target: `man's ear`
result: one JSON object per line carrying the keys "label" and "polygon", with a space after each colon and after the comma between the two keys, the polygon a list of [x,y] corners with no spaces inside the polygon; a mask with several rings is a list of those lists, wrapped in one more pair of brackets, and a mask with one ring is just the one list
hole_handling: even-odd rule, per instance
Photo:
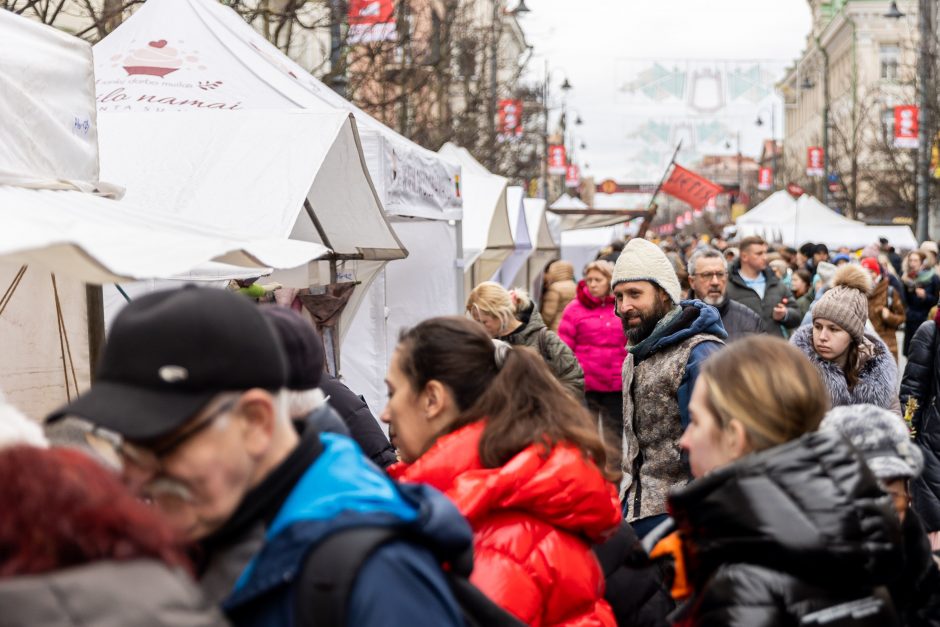
{"label": "man's ear", "polygon": [[253,456],[260,457],[267,451],[272,440],[278,418],[275,400],[270,392],[258,388],[249,390],[243,394],[235,410],[242,419],[242,433],[246,450]]}

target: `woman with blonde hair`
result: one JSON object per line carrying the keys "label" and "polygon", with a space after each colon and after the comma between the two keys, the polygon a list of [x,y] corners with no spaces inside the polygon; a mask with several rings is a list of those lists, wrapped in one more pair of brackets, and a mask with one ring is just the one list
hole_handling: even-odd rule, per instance
{"label": "woman with blonde hair", "polygon": [[826,391],[815,367],[795,348],[779,338],[756,336],[737,341],[705,362],[689,403],[691,422],[679,444],[687,454],[695,480],[670,494],[669,505],[681,538],[691,593],[675,625],[779,625],[816,624],[817,616],[839,616],[864,608],[869,621],[852,625],[897,625],[897,617],[885,590],[903,561],[899,523],[890,501],[853,447],[836,432],[815,432],[828,407]]}
{"label": "woman with blonde hair", "polygon": [[578,283],[576,299],[570,302],[564,311],[557,334],[572,350],[584,372],[585,392],[588,407],[594,415],[599,415],[605,439],[615,449],[620,450],[623,435],[622,398],[622,365],[626,355],[626,341],[620,320],[616,314],[613,296],[611,292],[611,281],[614,268],[612,263],[600,260],[591,262],[585,267],[582,280]]}
{"label": "woman with blonde hair", "polygon": [[471,318],[482,325],[491,338],[501,340],[511,345],[523,345],[534,349],[545,361],[556,378],[579,400],[584,395],[584,374],[573,352],[554,332],[547,328],[535,306],[525,291],[517,288],[509,290],[494,282],[483,282],[472,290],[467,300],[466,311]]}

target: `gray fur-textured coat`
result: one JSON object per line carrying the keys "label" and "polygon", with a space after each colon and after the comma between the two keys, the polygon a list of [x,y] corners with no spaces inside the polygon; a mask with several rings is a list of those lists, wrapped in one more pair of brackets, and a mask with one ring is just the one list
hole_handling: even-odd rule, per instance
{"label": "gray fur-textured coat", "polygon": [[849,391],[845,376],[839,366],[820,357],[813,348],[812,335],[813,325],[804,325],[797,330],[789,341],[804,353],[820,373],[829,393],[832,407],[856,404],[872,404],[902,414],[898,397],[898,371],[896,362],[884,342],[874,334],[865,333],[864,344],[860,349],[860,358],[862,363],[857,384]]}

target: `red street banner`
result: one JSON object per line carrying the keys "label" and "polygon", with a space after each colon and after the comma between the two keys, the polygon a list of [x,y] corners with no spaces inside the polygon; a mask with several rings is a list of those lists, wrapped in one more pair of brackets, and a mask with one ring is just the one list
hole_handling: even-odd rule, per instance
{"label": "red street banner", "polygon": [[517,99],[504,99],[499,102],[499,107],[498,114],[499,118],[498,131],[500,141],[506,141],[517,137],[521,137],[523,131],[522,126],[522,101]]}
{"label": "red street banner", "polygon": [[563,175],[567,174],[567,165],[566,150],[564,145],[550,145],[548,151],[548,173],[552,175]]}
{"label": "red street banner", "polygon": [[896,106],[894,109],[894,146],[899,148],[914,149],[919,147],[918,135],[919,129],[919,110],[918,106],[908,105]]}
{"label": "red street banner", "polygon": [[395,41],[397,37],[395,17],[395,0],[349,0],[348,9],[348,21],[349,27],[346,41],[350,44],[369,43],[387,41]]}
{"label": "red street banner", "polygon": [[825,161],[823,148],[818,146],[812,146],[807,148],[807,162],[806,175],[813,177],[821,177],[825,175]]}
{"label": "red street banner", "polygon": [[758,189],[761,191],[767,191],[773,189],[773,173],[771,167],[760,167],[758,175]]}
{"label": "red street banner", "polygon": [[686,203],[695,209],[700,209],[707,204],[710,199],[723,191],[723,187],[704,178],[676,164],[671,174],[662,187],[663,192]]}
{"label": "red street banner", "polygon": [[565,185],[569,188],[577,188],[580,184],[580,167],[574,164],[572,164],[567,167]]}

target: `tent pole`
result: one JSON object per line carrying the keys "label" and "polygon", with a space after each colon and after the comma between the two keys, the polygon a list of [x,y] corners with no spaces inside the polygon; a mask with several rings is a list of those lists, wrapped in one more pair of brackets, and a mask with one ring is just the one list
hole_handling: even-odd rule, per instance
{"label": "tent pole", "polygon": [[101,285],[86,284],[85,288],[86,294],[86,302],[89,360],[91,375],[93,380],[105,342],[105,323],[103,297],[103,291]]}
{"label": "tent pole", "polygon": [[465,289],[465,269],[464,265],[463,232],[462,218],[455,221],[456,231],[456,263],[455,263],[457,307],[455,311],[455,315],[460,315],[464,308],[466,300]]}
{"label": "tent pole", "polygon": [[638,238],[645,238],[645,235],[653,220],[657,208],[656,199],[662,187],[666,181],[671,169],[674,164],[682,145],[682,139],[680,139],[675,149],[671,159],[665,170],[661,179],[649,201],[647,214],[644,217],[637,234]]}

